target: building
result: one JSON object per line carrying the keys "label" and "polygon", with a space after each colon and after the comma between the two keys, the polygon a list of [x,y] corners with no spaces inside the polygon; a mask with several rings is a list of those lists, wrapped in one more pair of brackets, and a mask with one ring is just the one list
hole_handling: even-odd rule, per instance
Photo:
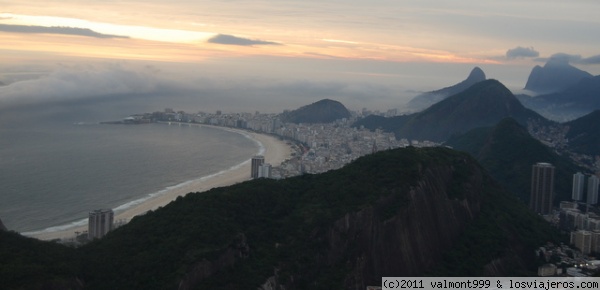
{"label": "building", "polygon": [[590,253],[592,249],[592,234],[590,231],[580,230],[575,232],[571,232],[571,244],[575,245],[582,253],[582,254],[586,255]]}
{"label": "building", "polygon": [[264,165],[259,166],[258,178],[271,178],[271,171],[272,167],[271,164],[267,163],[263,164]]}
{"label": "building", "polygon": [[530,209],[537,213],[544,214],[542,215],[550,214],[552,210],[552,205],[554,193],[554,175],[555,167],[548,163],[538,163],[532,166],[531,192],[530,201]]}
{"label": "building", "polygon": [[600,253],[600,231],[592,231],[592,240],[591,251],[598,253]]}
{"label": "building", "polygon": [[598,177],[594,175],[593,175],[589,177],[588,181],[587,202],[588,204],[593,205],[598,203],[598,195],[599,183],[600,181]]}
{"label": "building", "polygon": [[559,206],[560,208],[560,210],[575,209],[579,208],[577,202],[561,201]]}
{"label": "building", "polygon": [[573,175],[572,198],[573,200],[577,201],[581,201],[583,198],[583,194],[585,178],[585,177],[586,176],[579,172],[577,172],[577,173]]}
{"label": "building", "polygon": [[580,229],[577,224],[577,219],[580,214],[579,210],[575,209],[562,209],[559,213],[559,228],[566,231],[571,231],[576,229]]}
{"label": "building", "polygon": [[113,227],[114,214],[111,209],[100,209],[89,212],[88,226],[88,239],[92,240],[94,239],[101,238],[114,228]]}
{"label": "building", "polygon": [[264,156],[260,155],[256,155],[258,156],[254,156],[251,161],[251,178],[256,179],[254,178],[259,178],[260,167],[264,164]]}
{"label": "building", "polygon": [[538,267],[538,276],[544,277],[557,275],[556,274],[557,272],[557,267],[553,264],[545,264],[543,265]]}

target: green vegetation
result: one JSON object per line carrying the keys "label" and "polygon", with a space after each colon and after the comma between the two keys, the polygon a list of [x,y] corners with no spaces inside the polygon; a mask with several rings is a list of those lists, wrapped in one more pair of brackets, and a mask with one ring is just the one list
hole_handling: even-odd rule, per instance
{"label": "green vegetation", "polygon": [[[486,201],[482,205],[481,214],[463,233],[453,248],[445,253],[440,266],[427,274],[433,276],[535,276],[537,271],[536,258],[533,250],[546,241],[560,242],[563,238],[558,231],[531,211],[514,197],[495,187],[491,186],[486,189]],[[486,269],[481,265],[486,265],[495,260],[497,264],[503,265],[504,272],[494,272],[490,269]]]}
{"label": "green vegetation", "polygon": [[518,198],[527,204],[530,198],[532,165],[538,162],[550,162],[556,167],[555,174],[555,203],[564,200],[569,200],[571,194],[572,174],[583,169],[576,166],[568,159],[557,154],[551,149],[535,139],[518,123],[514,119],[508,118],[503,120],[493,127],[475,129],[463,135],[451,138],[446,144],[458,150],[466,151],[476,158],[483,167],[498,181],[508,189],[516,194]]}
{"label": "green vegetation", "polygon": [[[128,225],[113,232],[103,239],[83,248],[87,262],[85,281],[94,289],[109,289],[119,287],[153,289],[163,289],[174,288],[176,281],[202,259],[215,260],[224,252],[239,233],[244,233],[251,248],[250,255],[241,263],[237,263],[228,271],[224,271],[202,281],[200,288],[221,289],[246,288],[250,285],[258,286],[274,273],[274,267],[283,268],[282,275],[304,272],[306,277],[314,277],[334,269],[316,262],[326,249],[321,241],[315,238],[346,213],[359,210],[372,204],[382,196],[397,195],[398,200],[419,178],[419,167],[445,162],[444,154],[431,150],[408,149],[399,151],[390,151],[360,159],[344,169],[319,175],[305,175],[280,181],[261,179],[223,188],[217,188],[205,193],[190,194],[157,211],[131,221]],[[296,284],[308,283],[313,278],[295,278]]]}
{"label": "green vegetation", "polygon": [[[485,191],[473,191],[473,176],[482,176],[481,168],[468,155],[445,148],[407,148],[381,152],[361,158],[341,169],[317,175],[305,175],[283,180],[260,179],[181,197],[164,207],[134,219],[128,224],[110,233],[104,238],[77,249],[72,249],[46,242],[41,242],[21,237],[13,233],[0,233],[0,258],[3,262],[0,272],[0,278],[8,289],[40,289],[41,282],[58,281],[66,285],[72,281],[79,281],[88,289],[176,289],[182,287],[186,289],[255,289],[275,274],[279,282],[292,285],[288,289],[343,289],[345,281],[355,271],[358,259],[370,256],[370,249],[341,230],[339,244],[333,244],[330,234],[336,222],[343,221],[346,215],[372,209],[374,216],[368,223],[384,224],[397,216],[413,203],[409,193],[429,174],[428,181],[437,184],[434,189],[446,194],[449,200],[457,201],[466,199],[467,192],[481,204],[482,212],[468,227],[460,241],[447,241],[454,245],[443,265],[451,265],[456,271],[436,270],[451,275],[480,273],[483,266],[512,248],[525,248],[545,242],[549,236],[546,231],[538,231],[540,221],[483,174]],[[431,172],[449,172],[450,178],[442,183]],[[483,252],[485,248],[493,250],[474,257],[473,253]],[[422,229],[433,232],[439,229]]]}
{"label": "green vegetation", "polygon": [[65,289],[76,289],[78,284],[77,277],[81,269],[80,256],[75,249],[49,242],[44,242],[30,238],[26,238],[16,233],[12,232],[0,231],[0,279],[1,283],[0,288],[5,289],[54,289],[51,287],[62,287]]}

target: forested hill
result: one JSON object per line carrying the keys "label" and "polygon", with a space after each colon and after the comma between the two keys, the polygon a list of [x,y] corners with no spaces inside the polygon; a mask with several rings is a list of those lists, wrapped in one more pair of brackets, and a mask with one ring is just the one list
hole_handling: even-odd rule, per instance
{"label": "forested hill", "polygon": [[305,175],[282,180],[260,179],[182,197],[162,208],[133,219],[130,223],[110,233],[102,239],[77,249],[72,249],[21,237],[13,233],[0,232],[0,279],[8,289],[256,289],[365,289],[367,285],[379,285],[383,276],[417,276],[431,274],[443,276],[533,275],[536,268],[533,248],[555,237],[549,226],[530,211],[510,193],[502,190],[469,155],[445,148],[410,148],[384,151],[360,158],[344,168],[317,175]]}
{"label": "forested hill", "polygon": [[466,151],[476,158],[479,162],[492,176],[526,203],[529,202],[531,186],[531,166],[538,162],[550,162],[556,167],[555,182],[555,204],[562,200],[570,200],[571,195],[572,175],[578,171],[584,172],[583,168],[577,166],[568,158],[557,154],[553,150],[531,136],[524,127],[512,118],[506,118],[494,126],[474,129],[462,135],[451,138],[446,144],[458,150]]}
{"label": "forested hill", "polygon": [[341,103],[337,101],[328,99],[324,99],[302,107],[292,111],[287,111],[281,114],[280,117],[283,122],[298,123],[328,123],[333,122],[339,119],[349,118],[351,115],[347,108]]}
{"label": "forested hill", "polygon": [[600,155],[600,108],[591,113],[564,124],[570,128],[566,136],[569,140],[569,149],[575,152],[591,155]]}

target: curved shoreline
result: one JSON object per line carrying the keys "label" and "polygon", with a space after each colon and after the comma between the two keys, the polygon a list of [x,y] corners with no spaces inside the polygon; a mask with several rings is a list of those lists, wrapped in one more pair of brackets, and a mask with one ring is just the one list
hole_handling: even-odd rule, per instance
{"label": "curved shoreline", "polygon": [[[166,205],[177,198],[191,192],[203,192],[213,188],[227,186],[242,182],[250,179],[250,159],[248,159],[230,168],[178,184],[147,195],[138,199],[114,208],[115,214],[114,220],[127,222],[134,217]],[[233,128],[196,124],[196,126],[204,126],[240,134],[254,141],[258,145],[259,151],[255,154],[261,154],[265,156],[266,162],[270,163],[274,166],[278,166],[284,161],[291,156],[292,150],[290,146],[283,142],[272,136]],[[36,232],[21,233],[24,235],[42,240],[67,239],[75,238],[76,232],[82,232],[87,231],[87,218],[68,225],[60,225]],[[50,231],[47,229],[59,229]],[[121,211],[119,208],[126,207]]]}

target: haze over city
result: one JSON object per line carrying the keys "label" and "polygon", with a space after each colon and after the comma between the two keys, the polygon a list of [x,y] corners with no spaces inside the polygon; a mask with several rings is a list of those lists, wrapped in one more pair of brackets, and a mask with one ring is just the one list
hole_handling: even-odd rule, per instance
{"label": "haze over city", "polygon": [[598,1],[363,1],[159,1],[2,1],[0,13],[0,82],[7,85],[0,87],[1,107],[57,100],[92,99],[113,96],[152,95],[193,97],[199,108],[235,111],[256,110],[275,112],[297,107],[326,97],[339,100],[352,109],[381,109],[399,107],[419,92],[447,86],[463,79],[474,66],[480,66],[490,78],[498,79],[513,90],[522,89],[533,66],[541,65],[553,55],[567,59],[572,64],[595,75],[600,74],[600,24],[596,14],[600,7]]}

